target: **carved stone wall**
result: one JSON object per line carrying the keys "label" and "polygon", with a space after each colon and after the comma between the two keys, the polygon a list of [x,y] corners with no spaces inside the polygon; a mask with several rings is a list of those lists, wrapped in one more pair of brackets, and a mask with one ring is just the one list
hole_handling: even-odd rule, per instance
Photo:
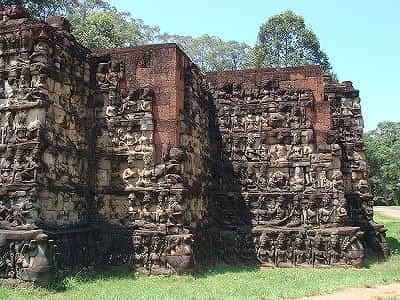
{"label": "carved stone wall", "polygon": [[367,249],[386,257],[388,253],[383,227],[373,222],[370,189],[367,181],[358,92],[348,83],[340,84],[324,77],[319,67],[309,67],[209,73],[205,76],[175,44],[154,45],[92,52],[78,44],[70,33],[68,21],[53,17],[47,23],[29,20],[22,10],[14,7],[1,11],[0,32],[0,279],[44,281],[76,271],[84,267],[115,266],[132,268],[148,274],[165,274],[194,271],[203,266],[218,264],[257,263],[267,266],[325,265],[330,266],[361,266]]}
{"label": "carved stone wall", "polygon": [[61,18],[52,18],[48,24],[27,19],[25,13],[17,8],[2,11],[2,19],[0,23],[1,61],[0,103],[1,125],[1,159],[0,220],[2,232],[2,250],[10,257],[0,263],[2,269],[1,276],[27,280],[48,279],[54,272],[54,258],[58,255],[54,241],[48,240],[48,234],[37,228],[46,229],[65,227],[88,222],[87,213],[88,189],[88,144],[86,127],[90,116],[87,107],[90,78],[90,68],[86,58],[88,51],[78,44],[68,31],[69,24]]}
{"label": "carved stone wall", "polygon": [[96,122],[99,130],[96,147],[97,174],[95,194],[99,209],[99,216],[103,221],[131,229],[133,236],[133,254],[132,263],[135,268],[144,272],[154,274],[188,271],[193,269],[193,231],[203,218],[205,209],[207,181],[205,177],[207,169],[208,125],[208,94],[198,70],[176,46],[174,44],[102,51],[94,54],[97,65]]}
{"label": "carved stone wall", "polygon": [[208,73],[207,76],[216,105],[217,125],[217,136],[221,135],[220,144],[216,151],[217,159],[213,178],[217,181],[213,191],[212,229],[215,235],[211,238],[221,243],[213,248],[225,249],[223,257],[216,258],[224,262],[257,260],[263,265],[287,266],[306,265],[347,265],[358,266],[362,264],[366,242],[373,244],[368,246],[380,250],[381,256],[387,256],[387,249],[384,240],[384,230],[372,222],[371,197],[367,180],[365,160],[362,138],[362,122],[358,94],[348,82],[342,85],[328,81],[317,66],[297,68]]}
{"label": "carved stone wall", "polygon": [[332,138],[340,145],[342,152],[342,167],[344,191],[348,206],[349,216],[356,226],[359,226],[364,233],[364,239],[367,245],[367,249],[375,252],[384,257],[388,255],[388,250],[384,234],[385,230],[383,226],[378,224],[373,221],[373,203],[372,196],[368,180],[367,168],[365,154],[365,147],[362,139],[363,133],[363,121],[361,113],[360,99],[358,90],[354,89],[351,82],[344,82],[341,84],[334,83],[328,78],[325,85],[325,100],[329,102],[331,111],[333,124],[332,125],[333,133]]}

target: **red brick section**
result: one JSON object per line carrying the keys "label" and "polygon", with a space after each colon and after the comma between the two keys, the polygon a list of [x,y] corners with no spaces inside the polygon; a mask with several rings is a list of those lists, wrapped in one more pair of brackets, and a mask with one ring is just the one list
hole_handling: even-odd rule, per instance
{"label": "red brick section", "polygon": [[234,71],[210,72],[206,74],[207,81],[213,83],[222,84],[235,82],[240,84],[245,88],[251,88],[257,86],[261,86],[272,81],[277,81],[280,88],[310,89],[313,93],[315,101],[315,110],[308,112],[308,117],[313,121],[316,138],[317,143],[325,142],[327,137],[327,132],[332,128],[332,121],[329,102],[324,100],[324,88],[323,73],[319,66],[301,66],[303,67],[283,68],[257,69]]}
{"label": "red brick section", "polygon": [[158,45],[151,45],[132,48],[113,49],[101,50],[94,53],[94,56],[100,56],[109,55],[112,61],[123,61],[125,66],[125,81],[120,84],[130,90],[149,85],[152,87],[155,93],[155,101],[153,107],[153,112],[155,121],[154,140],[156,147],[156,162],[160,162],[161,144],[168,143],[174,147],[180,146],[179,118],[180,112],[183,108],[184,90],[184,82],[185,68],[190,62],[189,58],[178,48],[176,44],[162,44]]}

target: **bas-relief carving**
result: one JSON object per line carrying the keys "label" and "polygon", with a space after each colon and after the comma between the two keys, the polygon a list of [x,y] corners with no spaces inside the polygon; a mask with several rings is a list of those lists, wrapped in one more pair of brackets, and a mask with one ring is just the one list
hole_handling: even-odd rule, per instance
{"label": "bas-relief carving", "polygon": [[[224,82],[224,73],[219,74],[222,83],[209,82],[190,61],[179,66],[183,81],[183,106],[177,113],[179,148],[168,144],[156,145],[158,120],[153,111],[163,94],[162,87],[148,84],[139,85],[132,76],[131,65],[149,68],[155,55],[146,52],[131,58],[124,55],[95,55],[78,45],[68,31],[69,23],[63,18],[52,18],[48,24],[31,21],[17,7],[2,11],[0,26],[8,29],[0,38],[0,277],[34,281],[47,280],[54,275],[62,276],[82,266],[110,265],[129,266],[149,274],[165,274],[193,271],[199,260],[206,265],[213,262],[237,263],[258,261],[263,266],[361,266],[366,246],[381,250],[382,257],[388,254],[384,228],[373,221],[370,189],[367,179],[362,133],[362,120],[358,92],[348,83],[325,82],[325,99],[330,105],[333,126],[326,134],[326,143],[317,143],[314,113],[316,109],[313,91],[305,88],[296,88],[296,82],[281,84],[281,79],[273,79],[259,84],[250,80]],[[45,234],[35,234],[39,227],[50,231]],[[101,224],[101,229],[90,228],[92,223]],[[15,231],[23,234],[15,239]],[[133,61],[145,57],[145,61]]]}
{"label": "bas-relief carving", "polygon": [[[253,232],[261,232],[260,237],[253,240],[258,260],[264,265],[289,265],[294,266],[299,264],[320,265],[361,265],[364,251],[361,232],[349,217],[351,213],[347,204],[347,193],[356,192],[361,198],[370,196],[369,185],[360,172],[365,171],[365,157],[348,145],[343,152],[341,142],[330,133],[328,144],[316,146],[312,118],[306,111],[315,111],[312,90],[279,89],[279,83],[259,88],[244,89],[242,84],[229,83],[212,86],[216,105],[217,124],[222,136],[221,149],[227,164],[232,164],[234,168],[220,168],[216,175],[219,179],[219,195],[237,193],[236,184],[241,186],[240,192],[249,210]],[[354,117],[350,107],[359,110],[359,101],[354,101],[345,98],[338,111],[341,117],[348,116]],[[240,226],[232,219],[220,218],[225,221],[216,226]],[[342,172],[342,168],[348,170],[348,166],[352,168],[347,177]],[[349,132],[354,125],[363,123],[352,121],[349,125]],[[347,144],[349,139],[344,132],[342,135]],[[347,178],[351,178],[357,183],[349,183]],[[324,235],[315,234],[324,229]],[[339,228],[344,228],[340,234],[336,233]],[[344,129],[334,128],[340,133]],[[353,256],[356,251],[361,257]],[[241,213],[230,211],[232,215]],[[351,162],[342,159],[343,155]],[[360,136],[356,143],[362,142]],[[217,219],[222,216],[217,212]],[[219,212],[226,214],[226,210]],[[238,208],[227,208],[233,210]]]}

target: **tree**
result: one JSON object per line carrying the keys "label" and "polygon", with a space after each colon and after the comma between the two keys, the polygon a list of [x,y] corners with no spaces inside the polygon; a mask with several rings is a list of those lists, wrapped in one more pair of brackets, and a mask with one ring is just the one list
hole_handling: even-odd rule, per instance
{"label": "tree", "polygon": [[369,177],[373,194],[375,203],[390,205],[400,205],[400,122],[383,122],[378,124],[376,129],[368,132],[364,135],[364,139],[366,148],[366,157],[369,168]]}
{"label": "tree", "polygon": [[140,19],[133,18],[130,13],[119,11],[108,3],[102,0],[76,0],[78,7],[67,6],[66,10],[67,12],[66,16],[71,23],[73,29],[72,31],[77,40],[87,47],[93,49],[123,47],[146,44],[153,42],[157,39],[159,32],[158,27],[152,27],[146,24]]}
{"label": "tree", "polygon": [[147,25],[140,19],[133,18],[130,13],[118,11],[115,7],[111,6],[107,1],[99,0],[36,0],[32,1],[20,0],[0,0],[0,5],[4,6],[17,5],[23,7],[31,17],[35,17],[44,20],[51,16],[59,15],[67,18],[70,22],[72,26],[72,32],[80,43],[91,49],[122,47],[151,43],[156,40],[159,34],[159,27],[152,27]]}
{"label": "tree", "polygon": [[287,67],[314,64],[320,65],[324,71],[329,71],[331,68],[328,57],[320,48],[319,40],[312,30],[306,27],[303,17],[296,15],[291,11],[286,12],[273,16],[265,23],[260,26],[257,43],[253,51],[249,61],[248,66],[257,67]]}
{"label": "tree", "polygon": [[23,0],[0,0],[0,6],[5,7],[16,5],[24,8],[27,12],[30,17],[38,18],[39,19],[44,20],[51,16],[58,15],[66,15],[66,7],[76,7],[78,0],[35,0],[31,1]]}
{"label": "tree", "polygon": [[164,34],[159,37],[161,42],[172,42],[177,43],[200,68],[204,71],[210,71],[233,70],[241,69],[246,61],[251,49],[247,44],[235,41],[224,41],[218,37],[210,36],[206,34],[196,38],[189,36],[185,36]]}
{"label": "tree", "polygon": [[140,20],[133,19],[128,14],[110,10],[108,11],[100,11],[89,13],[81,22],[77,22],[73,28],[73,34],[82,44],[91,49],[124,47],[149,43],[156,38],[158,30],[157,28],[152,28],[143,24]]}

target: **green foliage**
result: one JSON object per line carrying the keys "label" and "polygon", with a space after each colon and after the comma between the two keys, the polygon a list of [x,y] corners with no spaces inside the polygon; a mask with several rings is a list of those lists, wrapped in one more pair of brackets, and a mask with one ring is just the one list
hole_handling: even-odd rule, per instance
{"label": "green foliage", "polygon": [[141,19],[136,19],[126,12],[120,12],[106,2],[99,0],[79,0],[78,7],[80,8],[72,7],[67,8],[67,17],[70,21],[73,28],[73,33],[79,42],[91,49],[111,48],[120,47],[125,47],[150,43],[155,40],[159,32],[159,28],[145,25]]}
{"label": "green foliage", "polygon": [[388,229],[387,236],[392,255],[387,261],[368,261],[366,267],[361,269],[325,268],[274,268],[268,269],[229,267],[219,268],[196,275],[163,277],[159,276],[149,277],[130,273],[100,274],[84,277],[75,276],[65,279],[62,286],[52,290],[27,288],[20,288],[14,289],[0,286],[0,299],[117,299],[285,299],[326,293],[345,288],[370,286],[400,281],[400,220],[377,215],[376,221],[384,224]]}
{"label": "green foliage", "polygon": [[84,20],[85,21],[76,24],[73,30],[73,34],[82,44],[91,49],[124,47],[141,44],[145,43],[149,39],[140,30],[140,25],[133,18],[127,17],[121,13],[112,11],[96,11],[98,12],[89,13]]}
{"label": "green foliage", "polygon": [[206,34],[196,38],[191,36],[170,35],[165,33],[159,37],[161,42],[173,42],[178,44],[203,71],[237,70],[242,68],[252,48],[246,44],[235,41],[224,41],[218,37],[210,36]]}
{"label": "green foliage", "polygon": [[329,71],[331,68],[328,57],[320,48],[319,40],[312,30],[306,27],[303,17],[296,15],[291,11],[286,12],[276,15],[268,19],[268,21],[260,26],[257,44],[250,58],[249,65],[253,67],[286,67],[313,64],[320,65],[324,71]]}
{"label": "green foliage", "polygon": [[157,38],[159,31],[158,27],[152,27],[147,25],[140,19],[133,18],[130,13],[118,11],[115,7],[113,7],[107,2],[100,0],[77,0],[77,7],[67,7],[67,12],[66,16],[71,23],[75,37],[85,46],[91,49],[125,47],[150,43]]}
{"label": "green foliage", "polygon": [[224,41],[218,37],[205,34],[198,37],[175,35],[165,33],[161,35],[158,27],[154,27],[147,25],[140,19],[133,18],[129,13],[119,11],[105,0],[36,0],[32,1],[20,0],[0,0],[0,5],[7,6],[13,4],[19,5],[27,9],[31,16],[43,19],[56,15],[65,16],[71,23],[73,33],[79,42],[91,49],[123,47],[146,44],[157,42],[176,42],[203,71],[236,70],[246,68],[294,66],[308,64],[319,64],[325,70],[331,69],[327,56],[320,48],[318,39],[312,31],[305,26],[303,18],[294,14],[290,11],[271,17],[268,21],[260,27],[257,44],[253,49],[245,43],[234,41]]}
{"label": "green foliage", "polygon": [[368,132],[364,135],[364,139],[366,148],[366,158],[369,169],[369,176],[375,203],[389,205],[400,205],[400,122],[383,122],[378,124],[376,129]]}
{"label": "green foliage", "polygon": [[46,19],[51,16],[59,15],[64,16],[71,22],[73,33],[79,42],[91,49],[123,47],[151,43],[157,39],[159,32],[159,28],[146,25],[142,20],[133,18],[130,13],[118,11],[115,7],[111,6],[107,1],[99,0],[37,0],[33,1],[19,0],[0,0],[0,5],[7,6],[14,5],[18,5],[25,8],[31,16],[41,19]]}
{"label": "green foliage", "polygon": [[50,16],[59,15],[65,15],[68,7],[76,7],[78,0],[36,0],[32,1],[22,0],[0,0],[0,6],[4,6],[4,7],[8,6],[15,5],[25,8],[25,9],[31,17],[37,18],[43,20]]}

